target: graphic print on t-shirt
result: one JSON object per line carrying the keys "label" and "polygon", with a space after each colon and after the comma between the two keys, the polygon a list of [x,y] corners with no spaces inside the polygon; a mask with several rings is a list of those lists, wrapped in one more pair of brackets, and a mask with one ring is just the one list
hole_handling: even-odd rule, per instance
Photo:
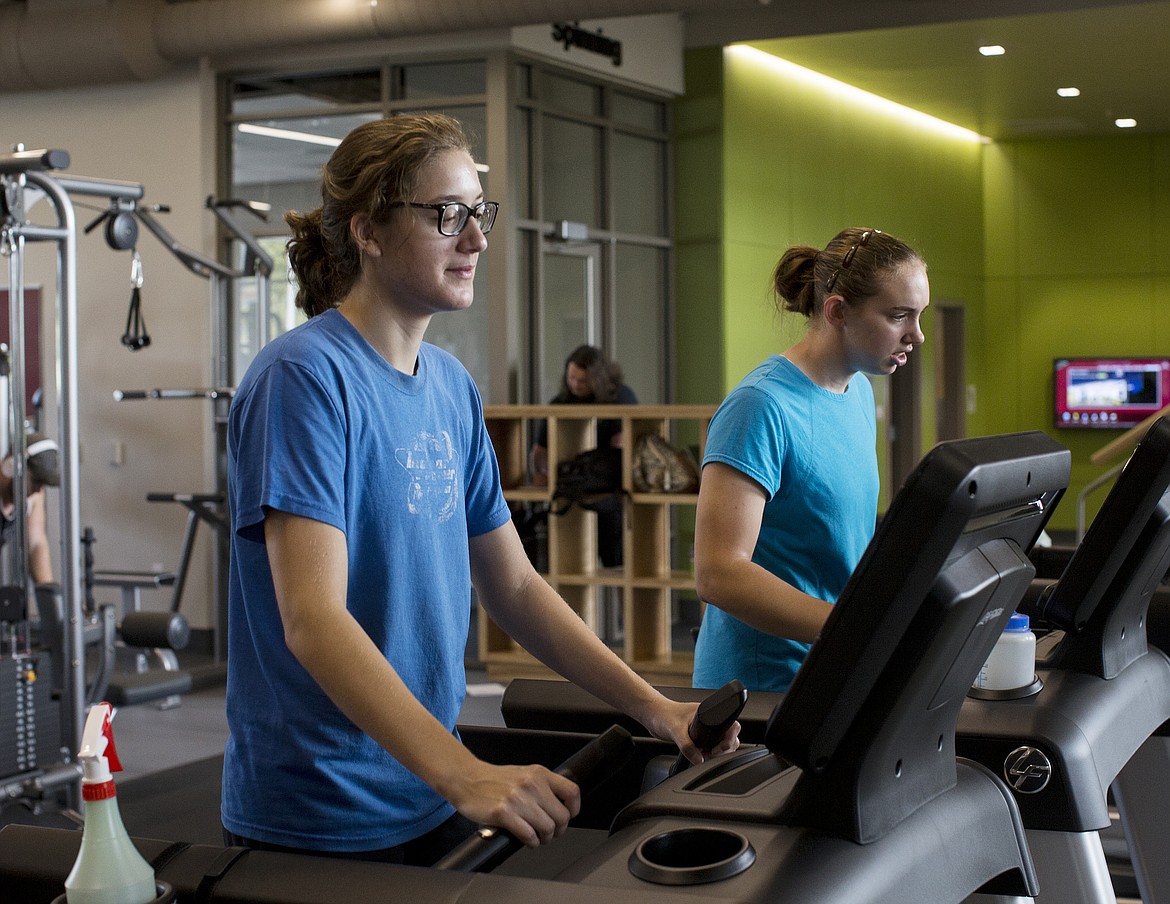
{"label": "graphic print on t-shirt", "polygon": [[452,517],[456,510],[458,485],[458,465],[451,437],[446,430],[437,434],[421,431],[409,446],[397,449],[395,453],[396,460],[405,470],[410,480],[410,486],[407,496],[408,510],[411,514],[427,517],[441,523]]}

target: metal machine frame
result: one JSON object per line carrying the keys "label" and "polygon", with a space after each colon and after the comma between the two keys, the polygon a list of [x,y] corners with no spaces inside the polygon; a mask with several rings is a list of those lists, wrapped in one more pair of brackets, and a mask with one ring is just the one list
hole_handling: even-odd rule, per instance
{"label": "metal machine frame", "polygon": [[227,475],[226,436],[227,416],[233,394],[231,364],[230,284],[232,280],[253,277],[257,280],[257,316],[260,326],[267,323],[271,278],[274,262],[252,234],[237,221],[231,212],[234,208],[243,207],[258,213],[254,204],[208,197],[205,206],[235,239],[243,244],[245,251],[243,267],[237,269],[227,266],[183,246],[166,230],[150,210],[135,206],[132,213],[192,273],[208,280],[212,317],[212,387],[135,390],[115,390],[114,397],[118,401],[203,399],[211,401],[215,450],[215,494],[150,493],[148,501],[161,501],[166,496],[188,508],[187,524],[177,569],[179,575],[172,597],[172,611],[177,611],[199,521],[206,521],[214,532],[213,557],[215,612],[212,653],[216,662],[226,661],[226,641],[229,549],[226,510]]}
{"label": "metal machine frame", "polygon": [[[77,225],[71,194],[108,198],[111,202],[140,200],[144,192],[141,184],[50,174],[69,166],[69,154],[62,150],[18,150],[0,156],[0,181],[4,195],[0,249],[9,259],[10,330],[12,373],[9,388],[13,417],[14,502],[19,513],[24,513],[25,494],[24,473],[25,464],[23,428],[25,394],[23,356],[25,327],[23,322],[25,249],[28,241],[50,241],[57,245],[56,330],[55,376],[58,389],[58,438],[61,476],[60,499],[61,584],[67,616],[66,623],[62,743],[75,751],[81,737],[85,700],[81,611],[83,602],[81,555],[77,347]],[[33,225],[25,219],[25,194],[30,187],[43,191],[57,215],[57,226]],[[13,575],[26,575],[24,518],[19,517],[10,552],[14,559]]]}
{"label": "metal machine frame", "polygon": [[[225,387],[230,378],[230,326],[228,290],[230,279],[255,276],[261,317],[266,315],[272,261],[253,236],[236,222],[229,211],[243,202],[218,202],[208,197],[206,206],[233,236],[243,243],[246,251],[243,269],[231,268],[180,245],[153,216],[164,207],[143,208],[144,187],[137,183],[65,175],[59,172],[70,165],[69,153],[56,149],[26,150],[19,144],[13,152],[0,154],[0,251],[8,260],[11,375],[7,387],[13,466],[13,492],[16,514],[13,534],[4,552],[13,585],[27,586],[25,503],[25,378],[24,355],[25,258],[27,242],[53,242],[57,253],[57,280],[55,296],[55,379],[58,413],[57,436],[61,476],[59,499],[61,561],[59,582],[63,604],[62,649],[61,745],[76,751],[81,737],[86,704],[84,610],[85,594],[81,544],[78,403],[77,251],[78,227],[71,195],[107,198],[111,208],[87,227],[86,232],[106,219],[106,240],[113,248],[133,248],[139,222],[192,272],[209,280],[211,288],[212,374],[216,387]],[[232,389],[220,388],[205,390],[163,390],[115,393],[118,398],[206,398],[214,403],[217,493],[226,492],[226,420]],[[227,532],[215,530],[214,563],[216,578],[215,656],[226,658]],[[72,763],[35,777],[37,788],[72,784],[70,805],[77,805],[77,770]],[[44,196],[54,210],[56,225],[31,224],[26,212]],[[188,523],[180,562],[184,575],[191,550],[193,525]],[[215,528],[216,518],[205,517]]]}

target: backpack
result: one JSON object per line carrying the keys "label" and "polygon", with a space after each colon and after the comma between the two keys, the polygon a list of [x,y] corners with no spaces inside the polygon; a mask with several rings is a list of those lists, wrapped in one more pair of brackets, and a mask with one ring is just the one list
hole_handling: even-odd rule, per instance
{"label": "backpack", "polygon": [[636,442],[633,456],[632,479],[634,489],[638,492],[669,493],[692,493],[697,491],[700,483],[700,472],[697,462],[689,450],[674,446],[658,435],[652,433],[640,436]]}
{"label": "backpack", "polygon": [[564,514],[575,503],[587,509],[596,511],[599,504],[610,503],[609,499],[600,500],[596,497],[609,497],[623,493],[621,482],[621,449],[609,447],[587,450],[558,465],[551,509],[554,514]]}

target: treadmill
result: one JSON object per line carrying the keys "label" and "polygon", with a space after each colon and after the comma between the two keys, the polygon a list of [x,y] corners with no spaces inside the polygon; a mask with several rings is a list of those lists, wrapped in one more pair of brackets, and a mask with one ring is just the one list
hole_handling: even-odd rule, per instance
{"label": "treadmill", "polygon": [[[1170,420],[1154,421],[1131,456],[1078,548],[1060,563],[1059,578],[1033,581],[1019,606],[1040,628],[1055,627],[1038,644],[1037,681],[1015,692],[970,691],[958,719],[957,753],[985,764],[1008,782],[1021,810],[1040,885],[1040,902],[1115,901],[1114,887],[1098,832],[1109,827],[1108,792],[1112,789],[1140,897],[1147,904],[1170,901],[1170,839],[1165,832],[1170,805],[1170,709],[1166,651],[1170,651],[1170,608],[1163,583],[1170,561]],[[508,686],[502,705],[508,725],[601,724],[612,717],[603,704],[576,688],[548,687],[552,683],[521,680]],[[784,696],[756,692],[741,717],[742,738],[761,739],[766,725],[762,716]],[[666,693],[686,700],[705,691],[663,688]]]}
{"label": "treadmill", "polygon": [[[983,766],[955,755],[955,728],[968,689],[1035,574],[1026,555],[1067,486],[1071,455],[1042,432],[944,442],[928,453],[900,490],[791,688],[767,720],[763,742],[678,772],[621,808],[603,841],[549,878],[447,871],[140,839],[135,841],[181,898],[216,904],[363,902],[398,898],[491,904],[502,900],[594,904],[599,896],[632,904],[671,904],[684,901],[733,902],[960,902],[976,890],[1003,895],[1034,895],[1038,888],[1017,803],[1001,778]],[[9,825],[0,831],[0,885],[29,901],[57,894],[77,852],[79,832]],[[518,746],[534,733],[521,731]]]}
{"label": "treadmill", "polygon": [[1055,628],[1038,642],[1036,683],[1017,692],[973,692],[959,715],[957,751],[1002,774],[1013,790],[1023,818],[1041,886],[1039,902],[1115,902],[1114,890],[1098,831],[1109,828],[1108,791],[1112,785],[1143,902],[1170,901],[1170,843],[1166,828],[1170,805],[1170,762],[1163,725],[1170,719],[1170,660],[1160,647],[1148,644],[1147,623],[1150,601],[1170,568],[1170,418],[1155,420],[1133,452],[1059,579],[1035,582],[1019,606],[1034,622]]}

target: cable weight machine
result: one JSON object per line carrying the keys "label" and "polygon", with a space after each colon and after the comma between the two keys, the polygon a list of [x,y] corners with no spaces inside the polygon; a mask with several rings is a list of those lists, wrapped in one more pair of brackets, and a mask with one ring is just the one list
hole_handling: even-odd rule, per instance
{"label": "cable weight machine", "polygon": [[[145,208],[130,201],[115,201],[113,207],[90,224],[87,231],[104,222],[107,243],[114,248],[126,248],[131,235],[136,235],[138,221],[191,272],[209,281],[212,343],[212,388],[157,388],[145,390],[115,390],[113,396],[117,401],[200,399],[211,401],[215,454],[215,491],[211,494],[171,493],[149,493],[148,502],[177,502],[189,511],[172,594],[171,610],[178,611],[199,522],[205,522],[214,530],[213,559],[215,610],[213,653],[215,663],[226,662],[228,574],[227,458],[226,443],[227,414],[234,393],[230,352],[233,345],[230,290],[234,280],[252,278],[256,279],[257,321],[261,330],[267,322],[273,260],[252,234],[238,222],[233,213],[241,208],[265,220],[269,205],[249,201],[217,200],[209,195],[204,205],[232,237],[240,242],[245,250],[241,267],[230,267],[183,246],[165,228],[154,214],[166,212],[166,207]],[[135,350],[141,346],[144,335],[133,333],[135,314],[133,298],[122,343]]]}
{"label": "cable weight machine", "polygon": [[[117,391],[115,399],[201,398],[214,404],[217,493],[226,489],[226,415],[234,389],[230,388],[231,323],[228,290],[231,280],[250,275],[257,279],[258,308],[265,319],[272,262],[254,238],[231,219],[233,210],[242,207],[259,214],[258,205],[207,200],[207,207],[247,249],[242,267],[232,268],[182,247],[154,217],[166,208],[142,206],[143,189],[141,184],[63,175],[71,160],[66,150],[27,150],[19,144],[11,153],[0,153],[0,250],[8,265],[11,368],[7,399],[2,404],[9,412],[15,503],[18,514],[3,554],[11,560],[15,606],[0,607],[0,621],[27,617],[27,532],[22,516],[27,502],[25,438],[25,255],[28,242],[51,242],[56,250],[55,323],[55,372],[49,375],[57,390],[57,436],[60,452],[60,569],[58,643],[52,659],[60,690],[59,705],[59,748],[75,751],[80,740],[87,699],[86,648],[90,641],[85,607],[86,587],[83,582],[80,519],[77,256],[78,228],[72,196],[105,198],[110,208],[86,229],[87,233],[104,221],[106,243],[118,250],[134,249],[140,224],[195,274],[210,281],[213,389]],[[49,790],[69,793],[68,807],[78,805],[77,767],[65,753],[58,764],[41,755],[33,768],[0,769],[0,789],[5,799],[41,800]],[[226,511],[209,507],[215,495],[154,494],[173,502],[198,501],[201,511],[190,515],[181,558],[185,567],[193,538],[191,520],[205,520],[216,528],[216,659],[224,654],[226,616],[227,552]],[[139,312],[139,328],[129,316],[123,344],[133,352],[150,344]],[[40,225],[29,221],[28,210],[45,199],[54,225]],[[58,745],[41,743],[42,753]],[[38,609],[45,606],[38,586]],[[42,690],[51,683],[41,677]]]}
{"label": "cable weight machine", "polygon": [[[11,572],[22,591],[27,584],[26,536],[23,515],[26,503],[24,320],[26,243],[49,242],[56,246],[57,280],[55,298],[55,378],[58,403],[57,436],[61,482],[59,490],[61,594],[64,608],[61,745],[76,751],[83,727],[85,692],[79,476],[77,317],[77,226],[71,194],[108,198],[113,204],[132,202],[142,197],[143,189],[140,184],[55,174],[69,165],[68,152],[54,149],[26,150],[19,144],[14,151],[0,156],[0,251],[8,260],[11,371],[7,404],[12,412],[10,449],[13,457],[13,498],[16,515],[12,539],[4,552],[13,558]],[[56,215],[56,225],[35,225],[27,220],[26,201],[30,192],[42,192]],[[76,768],[70,764],[59,771],[64,784],[73,784],[71,797],[76,798]],[[35,781],[50,782],[42,776]]]}

